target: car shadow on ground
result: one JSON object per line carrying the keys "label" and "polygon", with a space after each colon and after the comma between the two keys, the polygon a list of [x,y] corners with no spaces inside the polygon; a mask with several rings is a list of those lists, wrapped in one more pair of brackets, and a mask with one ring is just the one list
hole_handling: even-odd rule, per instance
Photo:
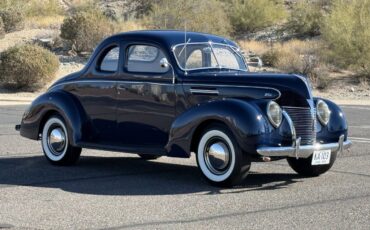
{"label": "car shadow on ground", "polygon": [[67,167],[53,166],[48,163],[43,156],[32,156],[28,157],[0,157],[0,189],[5,187],[16,186],[26,186],[52,188],[62,189],[62,190],[75,193],[99,195],[165,195],[199,193],[202,195],[210,195],[223,193],[238,193],[259,190],[269,190],[282,189],[300,181],[300,177],[293,173],[266,173],[262,174],[251,172],[247,178],[240,186],[230,189],[223,189],[209,185],[202,177],[197,167],[190,165],[181,165],[159,162],[161,161],[147,161],[134,157],[96,157],[88,156],[82,157],[77,165]]}

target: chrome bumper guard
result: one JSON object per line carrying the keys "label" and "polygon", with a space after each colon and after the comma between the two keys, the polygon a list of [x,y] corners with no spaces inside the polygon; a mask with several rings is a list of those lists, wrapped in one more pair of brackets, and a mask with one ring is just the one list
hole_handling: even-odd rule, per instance
{"label": "chrome bumper guard", "polygon": [[272,157],[290,157],[303,158],[307,158],[312,155],[314,151],[319,150],[331,150],[332,152],[336,152],[340,154],[346,149],[348,149],[352,144],[350,140],[344,141],[344,135],[341,135],[337,143],[331,143],[323,144],[317,143],[314,145],[306,145],[300,146],[301,138],[297,138],[294,142],[293,146],[281,147],[262,147],[257,149],[257,153],[263,156]]}

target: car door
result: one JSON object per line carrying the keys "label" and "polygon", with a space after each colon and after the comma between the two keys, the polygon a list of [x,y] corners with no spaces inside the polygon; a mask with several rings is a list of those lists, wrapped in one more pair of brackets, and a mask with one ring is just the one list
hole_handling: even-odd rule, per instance
{"label": "car door", "polygon": [[118,72],[119,54],[120,48],[118,44],[110,44],[103,48],[94,60],[86,74],[78,81],[76,83],[70,91],[77,96],[89,119],[91,126],[91,132],[87,133],[88,138],[83,141],[93,144],[107,144],[114,143],[116,124],[116,79]]}
{"label": "car door", "polygon": [[117,85],[117,133],[119,136],[119,141],[121,145],[126,146],[154,147],[163,148],[167,142],[171,125],[174,119],[176,98],[175,89],[171,67],[161,67],[160,60],[166,56],[162,49],[158,46],[145,43],[128,43],[125,48],[124,72],[119,77]]}

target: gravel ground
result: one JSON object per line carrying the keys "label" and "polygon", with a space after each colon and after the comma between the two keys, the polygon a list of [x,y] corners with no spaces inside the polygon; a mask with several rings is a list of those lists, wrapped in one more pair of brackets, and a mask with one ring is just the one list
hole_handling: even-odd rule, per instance
{"label": "gravel ground", "polygon": [[289,167],[284,160],[270,163],[256,163],[252,165],[251,173],[240,187],[229,189],[222,189],[210,186],[202,179],[193,157],[189,159],[180,159],[164,157],[154,161],[142,161],[134,155],[83,149],[81,161],[73,167],[53,167],[43,158],[40,143],[23,138],[14,130],[14,124],[18,123],[25,106],[0,106],[0,228],[33,229],[263,229],[370,229],[370,122],[370,107],[356,106],[342,106],[349,121],[351,138],[355,144],[350,151],[338,157],[334,166],[328,173],[316,178],[305,178],[297,176]]}

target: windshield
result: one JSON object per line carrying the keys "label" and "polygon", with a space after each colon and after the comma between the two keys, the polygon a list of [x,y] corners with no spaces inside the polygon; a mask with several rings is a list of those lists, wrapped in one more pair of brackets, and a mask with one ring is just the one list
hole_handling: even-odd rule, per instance
{"label": "windshield", "polygon": [[244,59],[240,53],[236,51],[236,48],[228,45],[216,43],[205,42],[203,43],[193,43],[179,44],[174,47],[173,51],[175,55],[178,65],[184,70],[192,70],[201,69],[218,68],[222,69],[223,68],[237,70],[247,71],[247,67],[245,63]]}

